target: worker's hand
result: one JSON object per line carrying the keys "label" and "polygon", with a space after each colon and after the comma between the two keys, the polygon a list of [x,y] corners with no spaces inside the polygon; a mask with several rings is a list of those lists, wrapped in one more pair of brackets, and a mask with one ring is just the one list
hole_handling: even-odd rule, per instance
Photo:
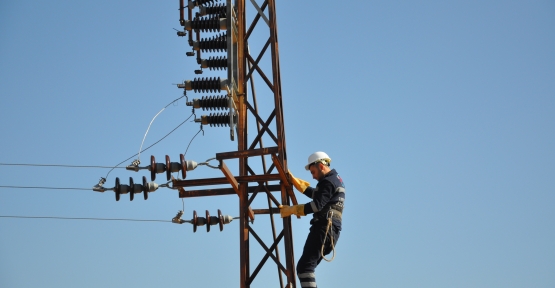
{"label": "worker's hand", "polygon": [[291,216],[293,213],[294,215],[295,210],[293,206],[283,205],[279,205],[281,218],[283,218]]}
{"label": "worker's hand", "polygon": [[285,205],[279,205],[281,218],[289,217],[290,216],[294,214],[298,216],[305,216],[304,211],[304,204],[302,204],[298,205],[291,206]]}
{"label": "worker's hand", "polygon": [[304,192],[310,185],[310,183],[304,180],[297,178],[295,178],[293,174],[289,171],[288,171],[291,177],[292,182],[294,186],[299,192],[304,193]]}

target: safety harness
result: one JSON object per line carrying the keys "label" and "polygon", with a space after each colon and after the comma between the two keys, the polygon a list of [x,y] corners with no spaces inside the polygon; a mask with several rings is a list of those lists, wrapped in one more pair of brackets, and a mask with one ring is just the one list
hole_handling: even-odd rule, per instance
{"label": "safety harness", "polygon": [[[320,252],[322,257],[325,261],[330,262],[334,260],[336,254],[334,245],[333,228],[330,234],[330,229],[333,223],[332,219],[342,220],[342,214],[344,206],[343,203],[344,200],[341,197],[338,202],[330,205],[327,205],[322,209],[323,211],[318,212],[319,215],[315,215],[315,222],[318,221],[321,214],[321,212],[327,213],[325,217],[328,221],[324,238]],[[332,250],[333,254],[331,259],[327,259],[324,254],[325,244],[328,235],[331,242]],[[334,194],[340,192],[345,193],[345,188],[339,187],[335,189]]]}
{"label": "safety harness", "polygon": [[[319,211],[314,213],[311,223],[312,224],[320,220],[327,219],[328,219],[328,217],[329,211],[333,211],[332,215],[331,217],[340,221],[342,220],[343,204],[344,200],[343,198],[339,198],[338,202],[331,204],[327,204]],[[345,188],[341,187],[339,187],[335,189],[334,194],[341,192],[345,193]],[[314,208],[315,210],[315,205]]]}

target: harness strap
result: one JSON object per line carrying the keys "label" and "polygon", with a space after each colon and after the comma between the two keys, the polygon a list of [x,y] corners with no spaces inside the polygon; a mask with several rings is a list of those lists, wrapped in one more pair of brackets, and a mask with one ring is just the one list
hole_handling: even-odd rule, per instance
{"label": "harness strap", "polygon": [[[334,259],[336,254],[334,244],[334,238],[329,232],[332,225],[332,218],[334,217],[335,211],[333,210],[329,210],[327,217],[328,221],[323,243],[322,244],[321,251],[321,255],[324,260],[328,262],[332,262]],[[323,253],[325,246],[325,240],[328,236],[329,233],[333,254],[331,259],[329,259],[325,258],[324,251]],[[333,229],[332,232],[330,233],[333,233]],[[341,212],[338,213],[341,214]],[[338,216],[341,217],[341,215]]]}

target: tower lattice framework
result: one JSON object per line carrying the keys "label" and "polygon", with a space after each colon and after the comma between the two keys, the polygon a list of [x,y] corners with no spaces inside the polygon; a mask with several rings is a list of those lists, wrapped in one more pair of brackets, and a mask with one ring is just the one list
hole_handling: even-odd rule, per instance
{"label": "tower lattice framework", "polygon": [[[180,0],[180,22],[184,29],[178,32],[179,37],[184,35],[193,49],[187,56],[195,56],[201,68],[195,72],[201,75],[203,67],[212,70],[227,70],[227,78],[197,78],[185,81],[177,87],[198,93],[223,91],[227,94],[219,97],[206,97],[195,102],[195,108],[227,108],[229,113],[220,113],[201,116],[197,121],[204,125],[230,127],[230,137],[237,142],[237,150],[215,154],[224,177],[216,178],[173,180],[173,186],[180,189],[180,198],[237,194],[239,200],[240,226],[240,288],[255,286],[268,287],[274,284],[255,282],[256,278],[263,266],[275,265],[280,287],[296,287],[296,280],[291,219],[279,217],[279,205],[296,205],[297,201],[293,192],[288,172],[281,85],[277,22],[275,1],[215,0],[199,0],[186,2]],[[254,223],[255,217],[262,217],[263,213],[270,215],[271,230],[265,225],[258,227]],[[254,37],[265,41],[258,51],[250,51],[249,42]],[[261,259],[252,259],[250,250],[258,245],[266,253]],[[239,175],[233,175],[225,162],[237,159]],[[270,242],[263,242],[261,232],[271,231]],[[222,184],[231,185],[231,188],[197,188]],[[202,55],[218,52],[228,55],[206,58]],[[260,202],[261,197],[267,205],[261,207],[251,207]],[[188,190],[192,187],[199,190]]]}

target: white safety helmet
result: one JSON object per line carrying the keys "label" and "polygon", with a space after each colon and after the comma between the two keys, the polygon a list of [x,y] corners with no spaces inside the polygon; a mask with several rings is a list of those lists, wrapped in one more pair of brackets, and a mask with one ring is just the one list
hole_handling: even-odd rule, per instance
{"label": "white safety helmet", "polygon": [[308,159],[308,163],[305,167],[306,170],[309,170],[309,166],[312,164],[319,162],[323,163],[325,165],[329,166],[331,162],[331,158],[324,152],[319,151],[310,155]]}

